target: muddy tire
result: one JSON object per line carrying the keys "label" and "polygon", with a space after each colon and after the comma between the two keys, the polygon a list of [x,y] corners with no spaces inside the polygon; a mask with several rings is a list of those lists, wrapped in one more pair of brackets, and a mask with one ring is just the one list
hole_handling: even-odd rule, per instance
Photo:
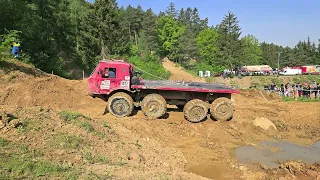
{"label": "muddy tire", "polygon": [[167,106],[166,101],[161,95],[157,94],[148,94],[142,101],[141,106],[142,112],[143,112],[145,116],[156,119],[161,117],[165,114],[167,110]]}
{"label": "muddy tire", "polygon": [[234,110],[234,106],[231,101],[230,99],[224,97],[220,97],[213,101],[210,108],[210,113],[211,115],[215,120],[224,121],[230,120],[233,116]]}
{"label": "muddy tire", "polygon": [[126,117],[130,115],[132,113],[134,105],[133,100],[131,96],[127,94],[122,92],[119,92],[114,94],[108,99],[108,103],[107,108],[108,110],[113,116],[121,118],[122,117]]}
{"label": "muddy tire", "polygon": [[183,109],[185,119],[191,122],[195,123],[203,121],[206,117],[208,112],[208,108],[205,102],[201,100],[197,99],[193,99],[186,103],[186,104]]}

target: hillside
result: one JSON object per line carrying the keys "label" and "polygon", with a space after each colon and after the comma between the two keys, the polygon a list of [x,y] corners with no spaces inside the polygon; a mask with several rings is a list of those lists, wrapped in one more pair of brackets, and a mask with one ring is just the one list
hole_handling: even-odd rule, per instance
{"label": "hillside", "polygon": [[[251,90],[242,91],[239,95],[233,96],[236,106],[234,118],[228,122],[217,122],[209,119],[203,123],[193,124],[188,122],[184,119],[183,114],[173,107],[169,107],[167,118],[156,120],[149,120],[139,111],[135,116],[119,119],[105,113],[105,102],[87,96],[86,80],[67,80],[54,75],[44,73],[32,67],[17,61],[12,60],[1,62],[0,79],[0,145],[3,150],[0,156],[0,179],[17,178],[33,179],[38,178],[61,179],[69,178],[74,179],[183,179],[262,179],[283,177],[289,179],[293,177],[298,179],[303,177],[314,178],[320,175],[316,165],[309,169],[303,165],[293,173],[285,168],[278,168],[271,171],[259,165],[251,164],[244,164],[238,161],[235,155],[235,148],[242,145],[253,145],[265,140],[280,139],[286,140],[303,145],[309,145],[320,139],[319,103],[283,102],[278,96]],[[278,132],[265,131],[252,125],[252,121],[258,117],[266,117],[277,126]],[[182,76],[192,79],[181,71],[177,71],[176,67],[164,62],[164,67],[177,77]]]}
{"label": "hillside", "polygon": [[229,86],[233,86],[242,89],[247,89],[253,86],[257,88],[262,90],[264,85],[269,85],[267,84],[275,83],[278,87],[282,84],[291,83],[301,83],[305,82],[308,83],[313,83],[314,79],[315,80],[319,83],[320,83],[320,76],[316,75],[312,75],[290,76],[278,76],[280,77],[272,76],[245,76],[240,78],[236,77],[232,78],[227,78],[225,79],[221,77],[203,78],[198,77],[191,74],[185,71],[182,67],[175,63],[167,59],[164,59],[162,63],[163,67],[169,71],[171,72],[170,80],[185,81],[209,82],[217,83],[221,83]]}
{"label": "hillside", "polygon": [[198,78],[190,74],[183,70],[183,68],[179,66],[180,65],[174,63],[166,58],[162,62],[163,67],[167,70],[171,72],[170,80],[185,81],[194,81],[205,82],[205,79],[203,78]]}

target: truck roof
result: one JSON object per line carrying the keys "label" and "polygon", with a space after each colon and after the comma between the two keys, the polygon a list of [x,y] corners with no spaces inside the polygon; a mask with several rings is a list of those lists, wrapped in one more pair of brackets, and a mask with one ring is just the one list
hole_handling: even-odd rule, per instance
{"label": "truck roof", "polygon": [[121,65],[119,64],[124,65],[122,64],[133,65],[129,63],[124,61],[125,60],[101,60],[100,63],[105,63],[110,64]]}

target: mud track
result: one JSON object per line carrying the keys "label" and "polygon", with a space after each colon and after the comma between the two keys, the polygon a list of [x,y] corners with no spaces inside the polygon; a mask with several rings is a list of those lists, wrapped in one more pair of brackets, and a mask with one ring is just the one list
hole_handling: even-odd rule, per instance
{"label": "mud track", "polygon": [[[238,95],[232,96],[235,103],[235,114],[233,120],[226,122],[212,121],[209,116],[205,122],[195,124],[184,120],[183,113],[173,106],[168,106],[168,113],[164,119],[154,120],[148,120],[140,110],[134,116],[126,118],[115,118],[109,114],[104,114],[106,105],[102,100],[90,98],[87,94],[86,80],[76,81],[67,80],[56,76],[44,74],[37,76],[32,73],[21,72],[22,71],[13,69],[7,72],[0,72],[0,104],[2,109],[15,112],[18,106],[23,109],[41,107],[55,111],[63,110],[79,112],[95,120],[94,124],[98,126],[105,122],[111,123],[120,138],[114,138],[114,144],[122,142],[127,143],[138,140],[143,143],[143,152],[146,157],[162,163],[162,166],[156,163],[150,164],[146,167],[140,167],[131,172],[131,176],[139,176],[145,179],[152,177],[162,168],[164,173],[172,170],[176,173],[170,174],[170,178],[175,179],[179,177],[185,179],[200,179],[205,177],[211,179],[267,179],[271,177],[279,178],[283,177],[288,179],[300,177],[318,178],[318,173],[308,173],[302,169],[309,166],[301,166],[298,174],[291,173],[285,165],[281,168],[274,170],[270,170],[258,164],[242,164],[235,158],[235,148],[242,145],[254,145],[262,141],[277,138],[303,145],[311,144],[320,139],[320,104],[316,102],[312,103],[284,102],[276,95],[264,94],[266,101],[258,91],[243,91]],[[266,131],[252,125],[252,121],[258,117],[264,117],[272,121],[278,128],[277,132]],[[89,140],[99,143],[94,149],[108,154],[103,143],[93,138]],[[128,170],[124,166],[122,170],[114,170],[122,178],[130,177],[130,174],[124,175]],[[0,130],[0,137],[15,139],[16,133],[9,134]],[[175,67],[170,67],[172,71],[178,73],[180,77],[184,76],[182,70],[178,71]],[[105,165],[94,165],[95,169],[101,170]],[[122,147],[120,151],[124,153],[131,147]],[[29,116],[27,111],[23,116]],[[146,171],[147,167],[149,173],[141,173]],[[195,80],[188,76],[189,80]],[[17,66],[25,66],[20,64]]]}

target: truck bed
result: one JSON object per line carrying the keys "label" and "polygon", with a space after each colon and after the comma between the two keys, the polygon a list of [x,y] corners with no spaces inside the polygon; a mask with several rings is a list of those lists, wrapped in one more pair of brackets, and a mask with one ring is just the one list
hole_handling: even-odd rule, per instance
{"label": "truck bed", "polygon": [[151,89],[162,90],[183,91],[206,92],[219,93],[228,93],[230,94],[235,93],[239,93],[239,91],[228,87],[222,84],[214,83],[191,82],[172,81],[168,80],[160,80],[162,81],[154,80],[143,80],[142,83],[144,85],[133,85],[132,87],[136,89]]}

